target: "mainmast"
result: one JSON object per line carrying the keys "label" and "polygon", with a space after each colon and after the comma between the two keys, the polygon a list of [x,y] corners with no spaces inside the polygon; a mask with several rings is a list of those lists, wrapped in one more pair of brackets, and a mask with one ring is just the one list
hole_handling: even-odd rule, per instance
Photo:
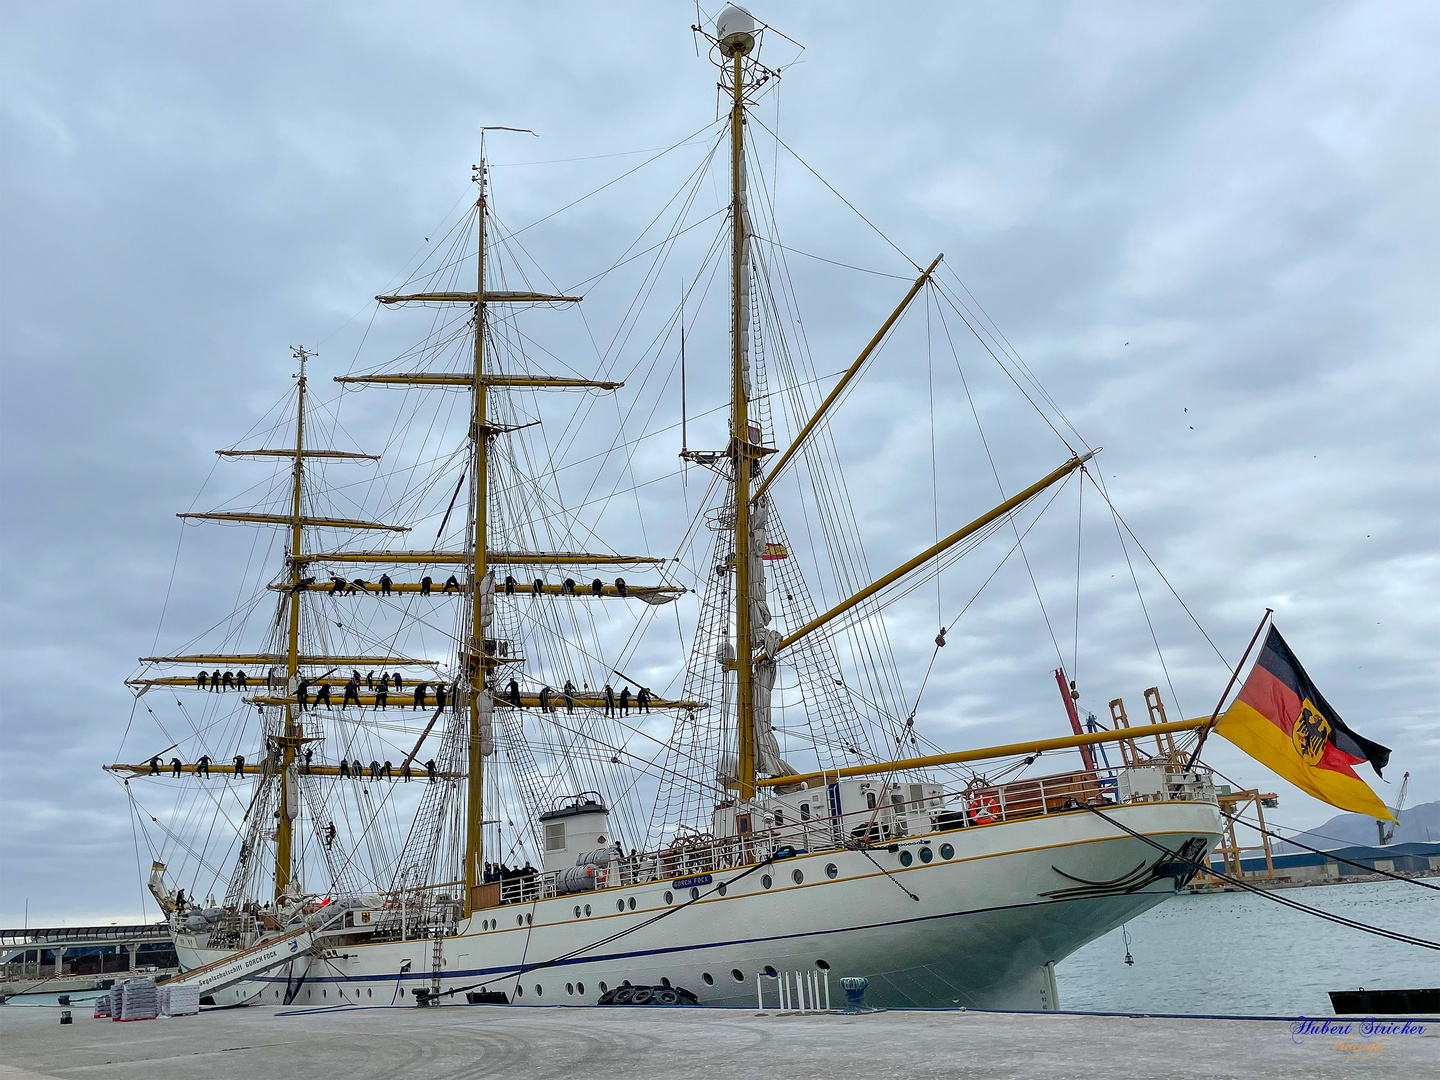
{"label": "mainmast", "polygon": [[474,512],[470,636],[466,666],[468,689],[468,745],[464,913],[467,917],[474,908],[474,888],[482,882],[481,867],[483,856],[483,738],[487,735],[492,710],[484,645],[485,628],[488,620],[487,599],[493,608],[493,591],[484,587],[487,575],[488,456],[487,389],[484,377],[485,323],[486,170],[482,135],[481,161],[474,171],[479,190],[477,198],[478,264],[474,310],[473,393],[472,427]]}
{"label": "mainmast", "polygon": [[748,329],[750,312],[745,163],[744,158],[745,88],[744,58],[755,46],[753,17],[734,6],[726,8],[717,19],[718,46],[730,69],[733,98],[730,120],[731,137],[732,295],[732,418],[731,457],[733,466],[735,512],[733,530],[736,575],[734,595],[736,675],[737,795],[743,801],[755,796],[756,766],[754,715],[754,679],[751,604],[752,591],[750,486],[757,459],[750,437],[748,410]]}
{"label": "mainmast", "polygon": [[[298,686],[300,649],[301,591],[300,584],[305,565],[302,558],[305,409],[307,388],[306,363],[312,354],[302,347],[293,347],[292,352],[299,364],[296,436],[292,474],[292,497],[290,531],[290,588],[286,653],[287,697],[293,696]],[[277,903],[285,896],[294,877],[293,841],[293,822],[298,812],[298,780],[295,776],[296,749],[303,737],[294,706],[288,703],[283,706],[284,719],[283,734],[277,740],[281,753],[279,814],[277,824],[274,893]]]}

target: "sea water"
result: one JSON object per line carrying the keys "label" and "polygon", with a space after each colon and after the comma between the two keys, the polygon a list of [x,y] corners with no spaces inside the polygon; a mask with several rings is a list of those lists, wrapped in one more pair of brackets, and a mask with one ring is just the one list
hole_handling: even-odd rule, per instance
{"label": "sea water", "polygon": [[[1082,1010],[1326,1017],[1334,1015],[1327,991],[1336,990],[1440,987],[1440,951],[1397,942],[1336,924],[1248,892],[1177,896],[1078,951],[1056,968],[1061,1009]],[[1440,892],[1411,882],[1389,881],[1279,889],[1274,895],[1360,922],[1440,943]],[[1127,934],[1133,966],[1125,964]],[[1425,883],[1440,886],[1440,878],[1426,878]]]}

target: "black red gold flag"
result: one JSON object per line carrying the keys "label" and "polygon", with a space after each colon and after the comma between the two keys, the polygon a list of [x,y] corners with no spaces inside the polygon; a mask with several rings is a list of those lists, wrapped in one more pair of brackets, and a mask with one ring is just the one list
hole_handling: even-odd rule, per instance
{"label": "black red gold flag", "polygon": [[1258,659],[1239,695],[1213,730],[1288,781],[1317,798],[1340,808],[1380,819],[1395,820],[1388,809],[1353,767],[1368,760],[1378,776],[1388,763],[1391,750],[1352,731],[1318,691],[1279,632],[1272,626]]}

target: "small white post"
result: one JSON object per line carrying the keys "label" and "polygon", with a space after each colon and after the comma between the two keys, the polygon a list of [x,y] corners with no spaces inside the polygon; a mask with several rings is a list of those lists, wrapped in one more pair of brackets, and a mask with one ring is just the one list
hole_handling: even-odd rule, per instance
{"label": "small white post", "polygon": [[819,1011],[818,972],[812,971],[809,974],[811,999],[813,1011]]}
{"label": "small white post", "polygon": [[824,994],[825,1010],[828,1014],[831,1008],[828,969],[824,974]]}
{"label": "small white post", "polygon": [[798,971],[793,973],[796,995],[799,1005],[798,1011],[802,1013],[807,1011],[807,1004],[804,984],[802,975]]}
{"label": "small white post", "polygon": [[763,996],[763,985],[762,983],[763,975],[757,974],[756,978],[757,1000],[757,1011],[764,1011]]}
{"label": "small white post", "polygon": [[788,987],[788,981],[782,973],[779,979],[780,1012],[788,1011],[787,993]]}

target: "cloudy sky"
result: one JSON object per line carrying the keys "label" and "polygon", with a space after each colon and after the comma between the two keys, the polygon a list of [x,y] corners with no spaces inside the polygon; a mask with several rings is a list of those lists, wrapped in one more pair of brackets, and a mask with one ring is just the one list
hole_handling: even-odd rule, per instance
{"label": "cloudy sky", "polygon": [[[1346,721],[1394,750],[1387,801],[1410,770],[1412,802],[1440,799],[1438,359],[1440,13],[1432,3],[1363,4],[779,4],[757,12],[805,48],[771,37],[781,85],[756,112],[795,152],[774,151],[776,211],[788,246],[875,274],[796,255],[790,262],[816,372],[842,369],[903,293],[911,265],[813,178],[811,166],[916,262],[944,251],[947,289],[967,288],[1091,446],[1115,506],[1225,658],[1235,661],[1265,606]],[[716,74],[692,43],[693,4],[0,4],[0,314],[4,659],[0,924],[35,921],[138,917],[142,898],[125,795],[100,769],[122,745],[136,656],[179,644],[235,604],[250,540],[187,533],[171,597],[181,511],[237,500],[255,474],[212,474],[214,448],[234,445],[289,388],[291,343],[318,349],[317,376],[382,362],[414,340],[415,322],[372,320],[371,296],[404,277],[431,237],[462,213],[483,124],[533,128],[540,136],[491,137],[497,200],[511,228],[539,219],[697,131],[702,138],[530,232],[530,252],[558,286],[581,282],[611,265],[708,151]],[[1059,651],[1092,711],[1123,694],[1134,717],[1145,686],[1160,685],[1184,715],[1209,714],[1227,669],[1132,543],[1144,608],[1095,488],[1085,492],[1077,649],[1074,487],[1027,544],[1037,583],[1009,565],[958,624],[927,685],[917,722],[931,740],[957,748],[1067,732],[1051,673]],[[835,434],[873,570],[895,566],[935,535],[956,527],[992,504],[996,487],[958,372],[963,369],[1007,492],[1064,461],[1067,450],[972,337],[940,346],[938,309],[920,305],[849,400]],[[890,636],[911,699],[930,661],[937,619],[951,622],[1005,551],[996,547],[890,610]],[[683,532],[673,433],[636,450],[643,514],[660,542]],[[1334,814],[1216,739],[1206,757],[1235,780],[1280,791],[1279,822],[1310,827]],[[698,323],[691,411],[720,404],[721,321]],[[587,297],[588,333],[605,343],[623,323],[620,287]],[[628,389],[656,432],[679,414],[670,382]],[[348,431],[382,438],[390,418],[359,412]],[[613,428],[574,443],[574,458],[610,444]],[[617,515],[615,548],[642,542]],[[659,644],[641,660],[657,673],[669,656]]]}

